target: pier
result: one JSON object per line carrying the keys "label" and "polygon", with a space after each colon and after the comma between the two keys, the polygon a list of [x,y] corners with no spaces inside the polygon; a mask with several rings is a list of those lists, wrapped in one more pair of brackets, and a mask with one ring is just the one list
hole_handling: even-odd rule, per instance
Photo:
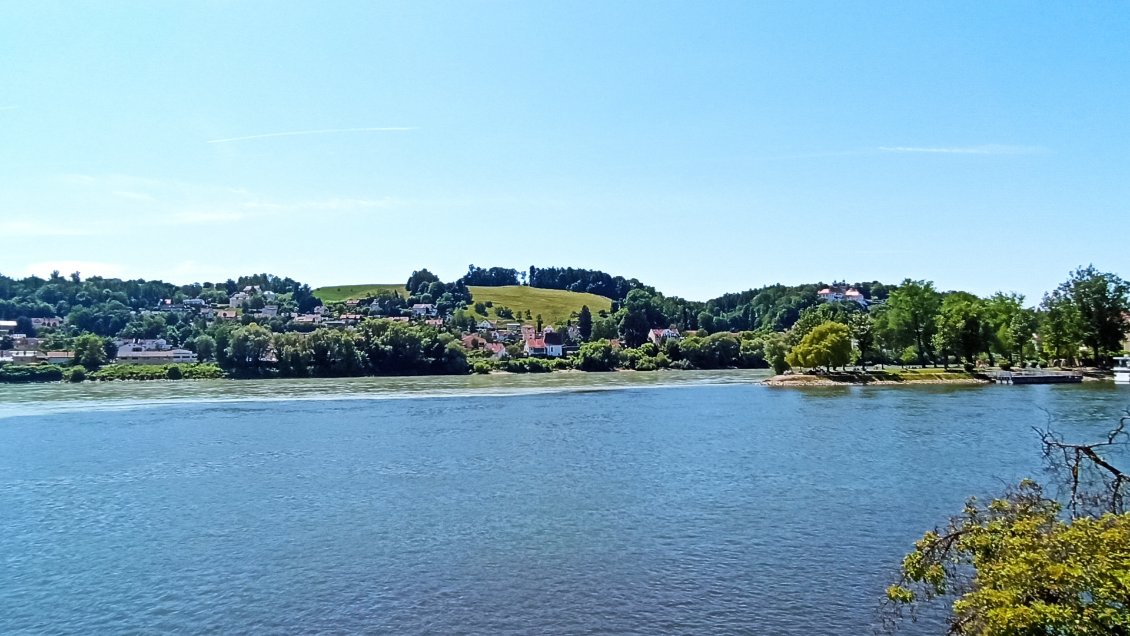
{"label": "pier", "polygon": [[1011,384],[1015,385],[1026,384],[1046,384],[1079,383],[1083,381],[1083,372],[1069,371],[1057,371],[1042,369],[1001,371],[991,374],[993,381],[998,384]]}

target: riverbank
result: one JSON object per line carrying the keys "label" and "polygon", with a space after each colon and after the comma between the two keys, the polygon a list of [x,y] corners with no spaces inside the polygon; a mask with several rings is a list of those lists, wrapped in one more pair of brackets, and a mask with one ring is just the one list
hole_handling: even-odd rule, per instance
{"label": "riverbank", "polygon": [[791,373],[774,376],[763,381],[763,385],[789,387],[863,385],[947,384],[968,385],[981,385],[991,383],[991,379],[985,374],[957,369],[903,369],[898,371],[885,370],[827,372],[812,374]]}

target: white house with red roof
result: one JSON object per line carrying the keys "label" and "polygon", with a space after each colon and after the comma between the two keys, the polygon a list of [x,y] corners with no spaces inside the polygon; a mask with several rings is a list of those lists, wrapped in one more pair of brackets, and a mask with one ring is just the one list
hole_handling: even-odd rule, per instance
{"label": "white house with red roof", "polygon": [[822,300],[827,302],[850,301],[866,307],[868,303],[863,294],[858,290],[853,287],[845,288],[838,286],[830,286],[822,289],[817,292],[817,296]]}

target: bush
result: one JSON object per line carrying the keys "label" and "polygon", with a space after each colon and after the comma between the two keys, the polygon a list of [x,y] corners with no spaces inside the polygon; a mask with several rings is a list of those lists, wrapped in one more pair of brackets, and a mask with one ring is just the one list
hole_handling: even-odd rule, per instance
{"label": "bush", "polygon": [[183,373],[179,366],[173,365],[169,365],[166,370],[166,378],[170,380],[179,380],[183,378]]}
{"label": "bush", "polygon": [[54,382],[61,381],[64,376],[63,371],[60,367],[53,365],[41,365],[27,366],[5,365],[0,367],[0,382],[16,383],[39,382]]}
{"label": "bush", "polygon": [[476,360],[472,366],[473,373],[480,374],[489,374],[493,368],[493,366],[488,360]]}
{"label": "bush", "polygon": [[80,367],[73,367],[65,375],[65,379],[69,382],[76,383],[80,383],[86,380],[86,373],[84,368]]}
{"label": "bush", "polygon": [[550,365],[553,370],[568,370],[572,368],[572,363],[569,359],[563,358],[555,358],[550,360]]}
{"label": "bush", "polygon": [[972,363],[967,362],[963,364],[963,368],[966,372],[971,373],[975,370],[976,366]]}
{"label": "bush", "polygon": [[1011,362],[1007,360],[1002,360],[998,365],[1001,370],[1007,371],[1011,370],[1012,366]]}

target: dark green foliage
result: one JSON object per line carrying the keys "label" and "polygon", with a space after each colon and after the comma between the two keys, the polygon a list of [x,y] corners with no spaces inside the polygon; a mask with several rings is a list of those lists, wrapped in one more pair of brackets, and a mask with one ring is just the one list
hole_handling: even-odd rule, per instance
{"label": "dark green foliage", "polygon": [[619,355],[607,340],[597,340],[582,344],[576,357],[575,366],[580,370],[593,372],[606,371],[611,371],[618,367],[620,363]]}
{"label": "dark green foliage", "polygon": [[591,312],[587,305],[583,305],[578,317],[578,327],[582,341],[587,341],[592,338],[593,326],[593,320]]}
{"label": "dark green foliage", "polygon": [[[500,286],[519,285],[518,270],[499,267],[492,267],[488,269],[480,268],[472,264],[468,268],[468,272],[458,281],[464,285],[471,286]],[[480,311],[479,314],[485,314],[485,311]]]}
{"label": "dark green foliage", "polygon": [[0,366],[0,382],[15,383],[40,382],[54,382],[61,381],[64,377],[63,369],[54,365],[43,365],[25,366],[8,364]]}

